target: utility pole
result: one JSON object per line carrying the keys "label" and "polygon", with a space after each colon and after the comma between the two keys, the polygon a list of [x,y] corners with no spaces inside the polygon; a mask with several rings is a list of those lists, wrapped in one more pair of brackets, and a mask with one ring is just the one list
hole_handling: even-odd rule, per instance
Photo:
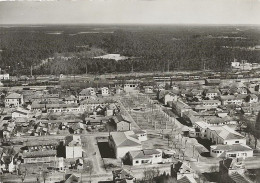
{"label": "utility pole", "polygon": [[32,64],[30,68],[31,78],[33,75],[32,73],[33,69]]}
{"label": "utility pole", "polygon": [[169,73],[169,60],[167,60],[168,65],[166,66],[168,66],[167,69]]}

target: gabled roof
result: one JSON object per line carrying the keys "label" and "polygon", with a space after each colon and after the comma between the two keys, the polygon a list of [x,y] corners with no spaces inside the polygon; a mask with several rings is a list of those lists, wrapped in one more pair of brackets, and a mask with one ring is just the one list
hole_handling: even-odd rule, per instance
{"label": "gabled roof", "polygon": [[232,145],[212,145],[211,148],[215,150],[223,150],[228,152],[243,151],[248,151],[253,149],[249,147],[249,146],[241,144],[234,144]]}
{"label": "gabled roof", "polygon": [[211,130],[211,131],[215,131],[218,135],[220,137],[224,140],[239,139],[244,139],[244,136],[237,132],[225,125],[223,126],[211,126],[207,128]]}
{"label": "gabled roof", "polygon": [[128,123],[132,123],[131,122],[124,119],[122,115],[116,115],[118,116],[114,116],[112,117],[115,123],[118,123],[123,121]]}
{"label": "gabled roof", "polygon": [[237,172],[233,172],[229,175],[232,180],[236,183],[250,183],[252,182],[248,180],[243,176]]}
{"label": "gabled roof", "polygon": [[115,180],[126,179],[130,180],[134,178],[130,173],[131,172],[127,172],[129,171],[122,169],[118,169],[120,170],[116,170],[112,171],[113,177]]}
{"label": "gabled roof", "polygon": [[22,95],[17,93],[12,93],[8,95],[5,99],[18,99],[22,97]]}
{"label": "gabled roof", "polygon": [[80,182],[80,178],[73,174],[67,174],[66,176],[65,174],[65,179],[64,183],[79,183]]}
{"label": "gabled roof", "polygon": [[53,157],[57,155],[57,151],[55,150],[50,150],[46,151],[39,151],[27,152],[23,153],[23,157],[26,158],[30,158],[45,157]]}
{"label": "gabled roof", "polygon": [[131,146],[141,146],[141,143],[138,139],[136,135],[135,135],[133,131],[129,131],[125,132],[111,132],[111,137],[112,137],[114,141],[116,146],[118,147]]}
{"label": "gabled roof", "polygon": [[153,158],[151,157],[155,154],[161,154],[161,152],[155,149],[142,149],[144,150],[130,151],[129,150],[129,154],[132,156],[133,159],[138,159]]}

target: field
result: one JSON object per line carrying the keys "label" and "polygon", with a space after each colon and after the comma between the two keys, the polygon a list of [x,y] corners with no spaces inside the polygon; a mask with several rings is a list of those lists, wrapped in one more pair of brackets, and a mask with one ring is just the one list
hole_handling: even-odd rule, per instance
{"label": "field", "polygon": [[141,129],[149,130],[156,129],[170,129],[175,126],[174,125],[174,121],[173,121],[163,112],[161,108],[150,99],[146,96],[141,94],[133,94],[126,96],[126,95],[121,98],[122,103],[128,111],[129,113]]}

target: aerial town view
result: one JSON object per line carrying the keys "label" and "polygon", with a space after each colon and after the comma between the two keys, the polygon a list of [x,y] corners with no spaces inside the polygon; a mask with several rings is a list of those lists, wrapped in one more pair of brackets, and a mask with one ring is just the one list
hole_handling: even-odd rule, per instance
{"label": "aerial town view", "polygon": [[[194,183],[260,183],[260,21],[260,1],[249,1],[254,4],[231,1],[224,6],[221,0],[214,0],[210,3],[200,0],[195,3],[189,0],[122,1],[113,0],[101,1],[87,1],[28,2],[0,2],[0,183]],[[228,15],[223,12],[230,7],[238,8],[246,12],[238,17],[229,18],[229,14],[239,12],[231,10]],[[211,14],[211,20],[203,19],[198,11]],[[248,19],[250,12],[255,16]],[[196,14],[187,14],[187,10]],[[204,8],[204,2],[209,8]]]}

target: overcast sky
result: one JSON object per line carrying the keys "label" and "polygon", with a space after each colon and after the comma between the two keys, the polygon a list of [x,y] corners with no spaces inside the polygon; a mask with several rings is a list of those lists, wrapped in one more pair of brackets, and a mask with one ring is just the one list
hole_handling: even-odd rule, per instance
{"label": "overcast sky", "polygon": [[30,0],[32,1],[12,2],[0,2],[0,24],[68,24],[72,23],[79,24],[88,23],[101,24],[105,23],[126,24],[133,24],[137,23],[142,24],[197,24],[260,24],[260,0],[77,0],[72,1],[66,0],[37,2]]}

